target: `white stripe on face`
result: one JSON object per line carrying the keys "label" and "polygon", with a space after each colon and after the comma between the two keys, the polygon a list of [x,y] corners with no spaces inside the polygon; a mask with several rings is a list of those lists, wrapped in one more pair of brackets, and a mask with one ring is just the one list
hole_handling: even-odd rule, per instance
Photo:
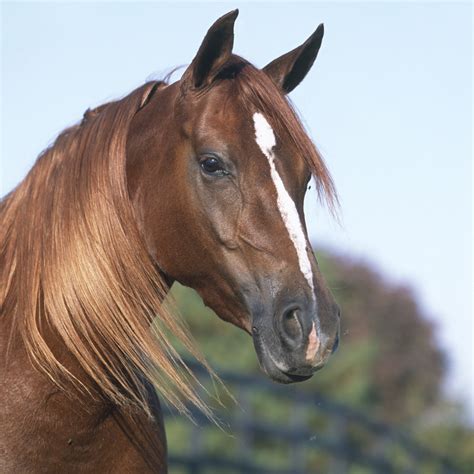
{"label": "white stripe on face", "polygon": [[283,220],[297,253],[299,263],[299,267],[311,290],[311,294],[314,295],[314,290],[312,269],[307,250],[306,243],[306,239],[300,219],[294,202],[288,193],[278,172],[275,165],[275,156],[272,150],[276,145],[275,137],[272,128],[266,119],[261,113],[257,112],[253,116],[256,137],[256,141],[262,152],[268,160],[270,167],[271,174],[277,193],[277,204]]}

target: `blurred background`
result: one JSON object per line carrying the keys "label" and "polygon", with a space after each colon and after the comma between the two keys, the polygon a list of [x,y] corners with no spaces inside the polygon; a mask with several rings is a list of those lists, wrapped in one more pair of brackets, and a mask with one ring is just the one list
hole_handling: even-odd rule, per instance
{"label": "blurred background", "polygon": [[196,294],[178,285],[172,289],[178,305],[209,362],[223,378],[235,401],[220,388],[222,406],[215,407],[224,429],[214,427],[196,413],[196,424],[168,412],[167,428],[173,472],[329,472],[333,473],[398,472],[474,472],[474,425],[472,271],[472,3],[320,2],[125,3],[119,2],[45,3],[1,2],[1,196],[5,195],[24,177],[38,155],[61,130],[79,120],[87,108],[121,96],[149,79],[160,79],[175,67],[190,63],[206,31],[215,19],[233,8],[240,7],[234,51],[260,67],[303,42],[321,22],[325,22],[325,38],[314,68],[290,97],[333,174],[341,200],[341,222],[334,220],[309,191],[305,205],[312,241],[322,269],[343,311],[341,346],[325,369],[303,384],[289,387],[269,383],[259,369],[250,337],[221,321],[204,306]]}

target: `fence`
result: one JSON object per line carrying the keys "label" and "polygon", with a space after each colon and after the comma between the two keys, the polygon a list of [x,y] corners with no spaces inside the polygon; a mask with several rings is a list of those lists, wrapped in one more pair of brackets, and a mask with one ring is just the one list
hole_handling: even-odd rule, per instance
{"label": "fence", "polygon": [[[304,474],[309,473],[342,474],[346,473],[355,474],[377,473],[390,474],[454,474],[459,472],[448,460],[421,446],[406,434],[383,423],[378,422],[353,409],[317,394],[307,394],[297,387],[281,386],[259,377],[228,372],[218,373],[237,401],[237,405],[222,393],[226,408],[216,412],[225,428],[221,430],[196,410],[191,411],[195,420],[194,424],[166,408],[165,414],[169,443],[169,462],[171,474],[267,474]],[[191,363],[191,367],[201,380],[206,380],[205,370]]]}

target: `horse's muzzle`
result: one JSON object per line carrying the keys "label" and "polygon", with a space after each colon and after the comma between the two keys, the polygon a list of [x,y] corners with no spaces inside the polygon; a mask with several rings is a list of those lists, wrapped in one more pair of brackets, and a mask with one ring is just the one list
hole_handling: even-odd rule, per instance
{"label": "horse's muzzle", "polygon": [[331,310],[317,315],[314,303],[310,302],[306,307],[304,301],[295,301],[285,305],[279,311],[275,311],[271,320],[263,315],[253,319],[252,333],[254,344],[261,367],[271,379],[281,383],[290,383],[303,381],[308,379],[318,370],[324,366],[332,353],[337,349],[339,342],[339,324],[340,314],[339,307],[335,304],[331,306]]}

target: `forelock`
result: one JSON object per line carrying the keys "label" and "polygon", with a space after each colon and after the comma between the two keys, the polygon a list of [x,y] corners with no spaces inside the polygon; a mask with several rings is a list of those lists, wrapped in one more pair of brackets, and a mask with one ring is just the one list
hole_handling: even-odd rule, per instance
{"label": "forelock", "polygon": [[251,118],[255,112],[262,113],[266,118],[275,132],[277,140],[290,140],[300,156],[305,160],[315,180],[319,196],[326,201],[331,211],[335,212],[338,206],[338,199],[334,184],[329,172],[319,152],[305,130],[294,108],[289,100],[277,87],[265,72],[256,68],[246,61],[235,55],[224,68],[218,78],[224,80],[232,80],[234,86],[230,90],[235,93],[239,101]]}

